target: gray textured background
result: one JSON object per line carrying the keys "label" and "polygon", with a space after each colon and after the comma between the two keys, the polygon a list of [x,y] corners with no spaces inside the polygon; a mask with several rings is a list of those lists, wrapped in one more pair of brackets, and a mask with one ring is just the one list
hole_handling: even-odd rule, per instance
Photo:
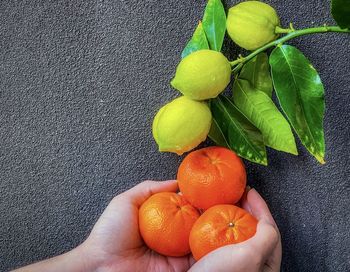
{"label": "gray textured background", "polygon": [[[0,245],[0,270],[4,271],[67,251],[84,240],[98,217],[112,197],[145,179],[173,179],[181,158],[176,155],[159,153],[151,135],[151,123],[156,110],[178,94],[168,86],[182,49],[202,15],[206,1],[187,0],[183,1],[90,0],[68,1],[4,1],[0,2]],[[300,156],[296,157],[269,150],[270,167],[265,167],[247,163],[249,183],[265,196],[281,230],[283,241],[283,271],[350,271],[349,198],[350,104],[350,35],[327,34],[299,38],[291,42],[307,55],[318,70],[325,85],[327,109],[325,123],[327,149],[326,166],[320,166],[299,144]],[[323,0],[268,1],[276,7],[284,24],[292,20],[297,28],[325,23],[334,24],[329,14],[329,1]],[[233,58],[240,52],[229,42],[225,43],[227,55]],[[228,6],[238,1],[223,1]]]}

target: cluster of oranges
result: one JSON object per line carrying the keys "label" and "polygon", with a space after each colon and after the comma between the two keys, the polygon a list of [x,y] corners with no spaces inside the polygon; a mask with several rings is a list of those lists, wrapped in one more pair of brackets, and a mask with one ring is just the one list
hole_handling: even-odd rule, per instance
{"label": "cluster of oranges", "polygon": [[208,253],[222,246],[238,243],[247,240],[256,233],[257,220],[246,211],[232,204],[238,203],[244,193],[246,185],[246,173],[243,163],[235,153],[225,148],[219,147],[209,147],[192,152],[185,157],[178,170],[177,177],[180,193],[166,192],[155,194],[146,200],[139,209],[139,226],[141,235],[148,247],[161,254],[168,256],[183,256],[192,252],[194,258],[198,260]]}

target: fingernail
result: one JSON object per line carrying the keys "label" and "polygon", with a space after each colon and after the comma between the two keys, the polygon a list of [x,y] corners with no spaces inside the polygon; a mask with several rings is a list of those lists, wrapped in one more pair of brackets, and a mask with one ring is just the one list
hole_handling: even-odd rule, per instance
{"label": "fingernail", "polygon": [[254,188],[251,188],[250,191],[254,191],[256,192],[258,191]]}
{"label": "fingernail", "polygon": [[248,212],[251,214],[252,214],[252,212],[251,208],[249,204],[247,204],[247,208],[246,206]]}

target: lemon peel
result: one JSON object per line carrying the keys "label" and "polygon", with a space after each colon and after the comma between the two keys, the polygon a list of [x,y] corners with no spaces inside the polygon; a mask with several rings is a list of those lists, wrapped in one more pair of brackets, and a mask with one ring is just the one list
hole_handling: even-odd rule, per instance
{"label": "lemon peel", "polygon": [[206,103],[192,100],[184,96],[177,98],[165,105],[159,110],[154,119],[152,128],[153,136],[159,147],[159,151],[164,152],[173,152],[182,155],[183,153],[191,150],[197,146],[206,139],[210,129],[212,118],[211,111]]}
{"label": "lemon peel", "polygon": [[227,31],[232,40],[241,47],[248,50],[255,50],[276,39],[279,36],[275,32],[276,27],[280,26],[280,20],[274,8],[262,2],[256,1],[245,1],[247,2],[242,2],[230,8],[227,17]]}
{"label": "lemon peel", "polygon": [[204,100],[214,98],[224,90],[229,83],[231,78],[231,67],[229,62],[223,54],[219,52],[211,50],[199,50],[183,58],[177,67],[175,76],[171,83],[174,88],[178,90],[184,95],[195,100]]}

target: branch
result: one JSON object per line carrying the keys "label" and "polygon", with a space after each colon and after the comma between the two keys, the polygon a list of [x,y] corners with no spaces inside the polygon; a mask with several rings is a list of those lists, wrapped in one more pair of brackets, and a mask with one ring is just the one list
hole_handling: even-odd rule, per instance
{"label": "branch", "polygon": [[[350,33],[350,29],[342,29],[337,26],[327,26],[325,25],[320,27],[316,27],[297,30],[293,29],[291,24],[291,29],[289,29],[288,34],[274,41],[273,41],[254,51],[246,57],[242,57],[240,56],[237,60],[230,62],[233,69],[232,72],[237,73],[243,66],[247,62],[253,58],[260,53],[268,49],[268,48],[280,45],[287,41],[300,36],[319,33],[335,32],[346,33]],[[279,28],[276,32],[288,32]]]}

